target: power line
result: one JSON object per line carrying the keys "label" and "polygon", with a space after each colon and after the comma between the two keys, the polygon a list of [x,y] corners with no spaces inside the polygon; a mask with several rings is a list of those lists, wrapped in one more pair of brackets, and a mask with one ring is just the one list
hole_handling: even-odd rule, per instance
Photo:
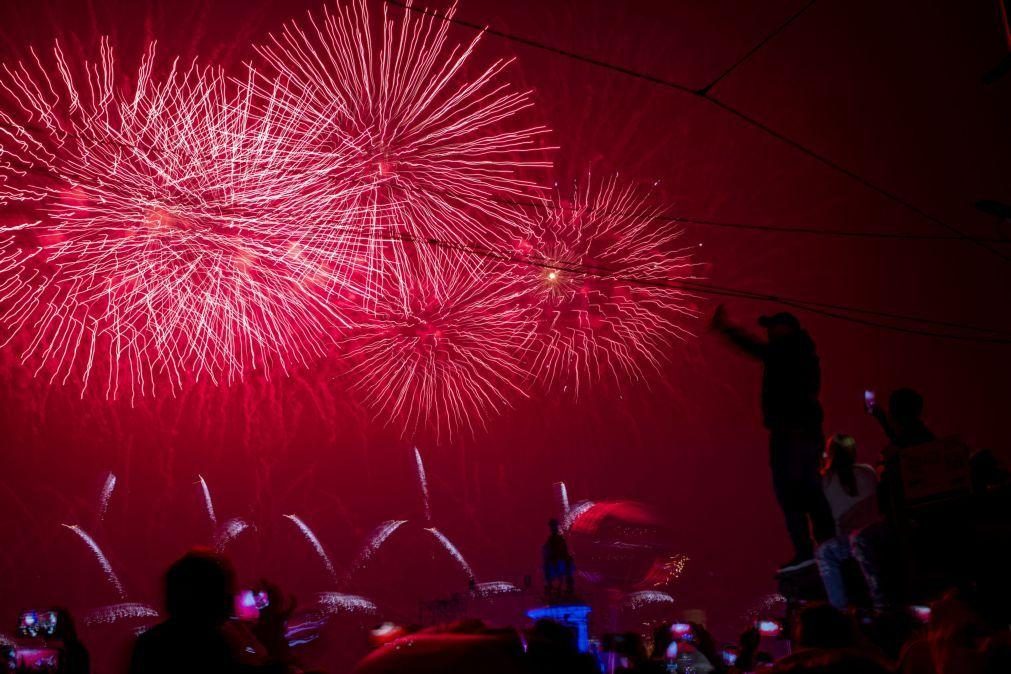
{"label": "power line", "polygon": [[[695,225],[778,233],[846,238],[859,238],[922,241],[964,241],[963,237],[951,234],[908,234],[897,232],[880,232],[861,230],[827,229],[812,227],[764,225],[756,223],[723,221],[697,217],[649,212],[597,209],[586,207],[580,207],[585,211],[598,214],[625,217],[646,217],[669,222]],[[544,202],[516,199],[487,195],[485,199],[506,205],[521,207],[544,207]],[[418,190],[441,196],[467,201],[470,195],[465,195],[448,190],[441,190],[434,188],[423,188]],[[980,239],[992,243],[1011,244],[1011,239],[987,237]]]}
{"label": "power line", "polygon": [[542,42],[461,19],[444,13],[415,6],[401,0],[381,0],[388,4],[470,29],[551,53],[658,85],[703,99],[768,135],[871,190],[880,196],[907,209],[924,219],[951,232],[959,239],[972,243],[1004,261],[1011,264],[1011,257],[987,242],[972,236],[953,225],[931,214],[895,193],[844,167],[828,157],[773,129],[728,104],[708,95],[708,90],[698,90],[679,83],[592,57],[556,47]]}
{"label": "power line", "polygon": [[[535,258],[529,256],[482,246],[446,241],[437,238],[416,236],[399,232],[390,238],[408,243],[420,244],[472,254],[497,261],[565,272],[647,287],[661,288],[707,295],[769,302],[826,317],[874,328],[907,334],[967,342],[991,344],[1011,344],[1011,332],[993,328],[979,327],[913,316],[820,302],[813,302],[784,296],[710,285],[693,281],[676,281],[626,276],[604,266]],[[955,328],[997,335],[1008,335],[1004,338],[936,331],[882,322],[849,314],[858,314],[904,322]]]}
{"label": "power line", "polygon": [[704,87],[698,90],[699,95],[707,96],[709,91],[743,64],[789,27],[793,23],[810,9],[819,0],[810,0],[775,28],[730,66]]}

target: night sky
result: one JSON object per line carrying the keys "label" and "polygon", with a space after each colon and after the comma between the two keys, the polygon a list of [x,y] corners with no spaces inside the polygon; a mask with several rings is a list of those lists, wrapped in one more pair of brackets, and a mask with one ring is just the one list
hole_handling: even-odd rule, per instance
{"label": "night sky", "polygon": [[[653,184],[672,215],[744,227],[683,223],[685,241],[700,243],[708,283],[721,287],[1011,331],[1006,295],[1011,264],[863,183],[861,179],[974,237],[1007,240],[1010,226],[973,208],[979,198],[1011,203],[1011,77],[987,86],[980,79],[1007,51],[994,2],[821,0],[710,91],[710,97],[854,173],[855,180],[702,97],[495,36],[484,37],[474,61],[515,58],[507,77],[535,93],[535,116],[552,129],[554,179],[563,185],[590,173]],[[195,386],[174,398],[111,402],[34,378],[7,349],[0,370],[0,516],[6,541],[0,556],[0,633],[22,606],[58,601],[83,609],[115,600],[85,549],[60,523],[95,529],[132,597],[157,604],[157,578],[174,555],[210,537],[196,475],[203,475],[213,491],[219,519],[239,515],[257,523],[258,533],[233,551],[243,575],[270,575],[300,594],[326,588],[327,577],[283,513],[295,513],[312,525],[339,568],[346,567],[369,531],[383,519],[421,519],[411,442],[369,417],[325,363],[267,382],[255,376],[232,387]],[[759,370],[708,332],[705,317],[693,325],[697,337],[675,347],[664,373],[616,392],[531,397],[473,435],[423,446],[434,520],[466,556],[480,580],[519,580],[538,567],[538,548],[554,506],[552,483],[564,479],[572,499],[632,499],[649,505],[670,530],[671,547],[690,557],[684,581],[673,590],[681,608],[704,607],[718,626],[736,628],[743,613],[776,588],[771,573],[790,551],[772,492],[758,402]],[[796,0],[682,0],[665,2],[586,0],[463,0],[459,17],[693,89],[703,88],[803,5]],[[914,386],[926,397],[925,420],[940,435],[958,434],[974,446],[1007,450],[1008,346],[908,334],[797,311],[821,353],[826,429],[855,435],[863,458],[873,462],[885,440],[863,409],[862,390]],[[153,38],[163,62],[177,54],[240,72],[256,40],[320,3],[316,0],[97,0],[74,2],[7,0],[0,4],[0,57],[6,64],[58,37],[74,53],[96,53],[98,36],[108,34],[125,65]],[[450,592],[464,581],[446,560],[412,561],[406,544],[401,560],[384,560],[393,575],[432,568],[418,594]],[[729,298],[730,316],[749,325],[777,304]],[[109,470],[120,480],[104,523],[95,522],[95,502]],[[825,235],[830,231],[896,234],[895,238]],[[706,317],[720,298],[703,298],[699,308]],[[471,30],[454,26],[451,36],[468,41]],[[1011,257],[1011,244],[987,244]]]}

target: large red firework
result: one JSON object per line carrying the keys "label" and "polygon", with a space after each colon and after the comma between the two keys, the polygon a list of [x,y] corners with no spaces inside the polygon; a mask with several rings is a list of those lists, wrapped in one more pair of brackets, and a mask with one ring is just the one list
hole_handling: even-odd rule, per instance
{"label": "large red firework", "polygon": [[[289,127],[303,133],[303,147],[312,148],[313,178],[324,185],[334,182],[360,187],[357,204],[364,210],[379,209],[359,223],[373,235],[362,241],[378,241],[392,232],[466,243],[509,242],[512,222],[502,199],[541,190],[528,174],[551,165],[542,159],[544,127],[520,122],[532,102],[529,92],[517,90],[501,77],[509,61],[499,59],[484,69],[473,64],[472,56],[481,34],[467,44],[454,44],[448,37],[450,21],[405,9],[398,21],[389,17],[390,7],[382,2],[381,14],[370,14],[365,0],[335,3],[333,9],[290,24],[258,48],[264,64],[265,83]],[[370,261],[381,254],[379,246],[371,246],[361,254]]]}
{"label": "large red firework", "polygon": [[643,190],[611,179],[595,184],[588,180],[584,190],[576,189],[570,199],[559,194],[551,203],[526,216],[526,230],[515,253],[533,265],[514,265],[513,271],[528,290],[528,297],[536,312],[536,337],[530,350],[529,370],[546,387],[567,390],[577,395],[589,385],[604,383],[619,385],[630,379],[638,380],[660,370],[674,344],[690,335],[690,325],[696,314],[696,298],[677,283],[694,278],[693,248],[679,241],[681,233],[672,223],[663,219],[661,210]]}
{"label": "large red firework", "polygon": [[482,426],[487,416],[505,409],[515,397],[527,395],[522,387],[528,377],[522,366],[522,355],[530,336],[529,310],[523,306],[521,290],[499,266],[468,253],[452,250],[404,251],[405,268],[411,273],[388,276],[374,312],[358,317],[358,328],[347,344],[347,355],[353,365],[348,375],[352,386],[381,419],[400,426],[405,436],[447,439],[463,428],[472,433]]}
{"label": "large red firework", "polygon": [[121,85],[111,49],[104,40],[100,60],[75,70],[57,45],[47,65],[33,52],[31,61],[5,67],[0,77],[0,203],[7,211],[0,262],[0,321],[26,361],[60,381],[76,380],[83,388],[96,378],[108,397],[117,397],[125,385],[129,396],[176,388],[191,377],[233,382],[251,370],[282,371],[324,352],[323,342],[341,322],[328,299],[342,290],[348,266],[334,264],[333,245],[319,245],[315,201],[302,199],[302,182],[289,171],[292,142],[272,121],[270,107],[254,102],[253,87],[231,87],[219,72],[171,69],[165,78],[153,78],[153,48],[147,53],[131,87]]}

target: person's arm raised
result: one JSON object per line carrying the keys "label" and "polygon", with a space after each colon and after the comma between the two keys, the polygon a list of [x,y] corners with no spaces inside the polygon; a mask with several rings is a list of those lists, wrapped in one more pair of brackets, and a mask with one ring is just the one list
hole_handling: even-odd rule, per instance
{"label": "person's arm raised", "polygon": [[748,331],[730,322],[726,315],[726,308],[721,304],[715,310],[710,322],[710,328],[721,335],[744,354],[759,360],[765,360],[768,348],[768,344]]}

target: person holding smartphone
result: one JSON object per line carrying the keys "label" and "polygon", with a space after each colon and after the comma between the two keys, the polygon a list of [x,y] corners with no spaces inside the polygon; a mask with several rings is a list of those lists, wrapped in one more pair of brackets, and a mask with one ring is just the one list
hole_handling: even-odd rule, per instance
{"label": "person holding smartphone", "polygon": [[262,612],[254,629],[248,629],[232,620],[235,601],[235,573],[227,559],[209,550],[197,549],[189,552],[170,566],[165,576],[165,601],[168,618],[139,636],[134,646],[129,674],[286,674],[289,668],[288,654],[277,649],[284,639],[284,622],[291,609],[280,609],[276,596],[271,598],[275,610]]}
{"label": "person holding smartphone", "polygon": [[[815,553],[819,570],[830,604],[837,609],[844,609],[850,604],[842,573],[843,564],[853,556],[851,536],[877,520],[878,514],[876,498],[877,476],[873,466],[857,463],[857,444],[852,436],[835,434],[828,441],[822,470],[823,488],[836,520],[838,536],[820,544]],[[883,603],[883,597],[874,595],[880,586],[877,578],[866,578],[867,584],[875,604]]]}
{"label": "person holding smartphone", "polygon": [[769,432],[770,463],[774,490],[785,519],[794,550],[794,556],[779,568],[780,573],[792,572],[814,564],[814,543],[834,538],[835,524],[830,507],[823,492],[819,470],[824,441],[823,414],[819,399],[820,387],[820,364],[814,341],[792,314],[783,312],[759,318],[759,325],[766,329],[767,339],[762,339],[729,321],[721,304],[712,316],[711,327],[739,351],[763,364],[761,399],[764,424]]}

